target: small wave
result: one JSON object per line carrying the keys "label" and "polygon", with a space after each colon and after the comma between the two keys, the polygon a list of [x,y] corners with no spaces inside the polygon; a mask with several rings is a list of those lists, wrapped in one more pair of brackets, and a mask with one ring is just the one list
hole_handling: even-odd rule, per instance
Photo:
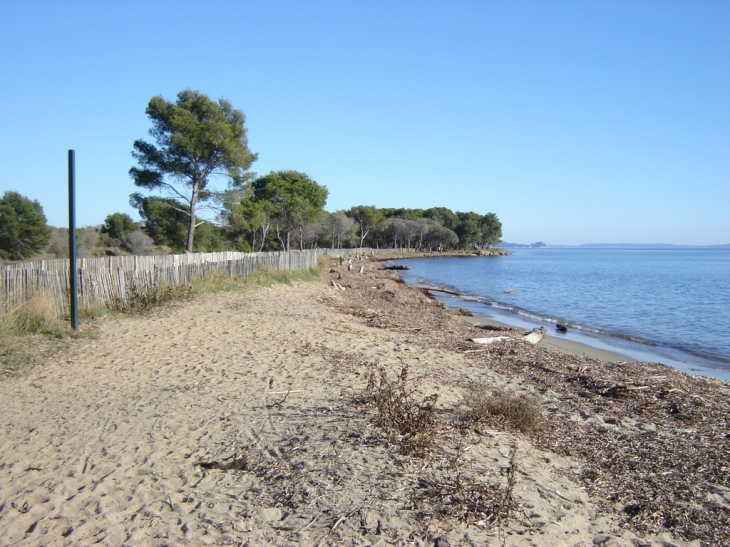
{"label": "small wave", "polygon": [[[623,332],[614,332],[567,320],[563,317],[558,317],[536,312],[493,299],[489,297],[471,294],[462,294],[458,299],[473,304],[480,304],[493,309],[497,312],[514,315],[529,323],[546,324],[554,325],[558,323],[565,325],[571,330],[580,332],[586,335],[600,338],[616,340],[618,344],[626,343],[636,349],[643,347],[661,354],[663,348],[671,353],[675,352],[721,364],[720,366],[727,366],[730,360],[720,355],[686,344],[679,343],[673,344],[665,342],[661,343]],[[428,278],[418,276],[411,279],[416,283],[437,288]]]}
{"label": "small wave", "polygon": [[569,321],[564,318],[552,316],[535,312],[493,300],[485,297],[469,295],[460,297],[465,301],[482,303],[498,310],[512,313],[520,317],[533,322],[546,323],[554,325],[559,323],[565,325],[571,329],[580,331],[584,333],[601,337],[614,338],[626,341],[643,346],[654,347],[658,346],[657,343],[638,336],[618,332],[614,332],[574,322]]}

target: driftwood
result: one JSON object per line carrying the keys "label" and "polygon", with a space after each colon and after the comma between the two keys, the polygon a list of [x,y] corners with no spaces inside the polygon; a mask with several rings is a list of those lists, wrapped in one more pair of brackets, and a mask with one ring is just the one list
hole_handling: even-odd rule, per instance
{"label": "driftwood", "polygon": [[497,331],[504,330],[504,327],[489,324],[481,323],[476,323],[471,326],[484,330],[488,330]]}
{"label": "driftwood", "polygon": [[490,344],[498,341],[510,339],[510,337],[506,336],[497,336],[499,337],[477,338],[470,338],[469,340],[476,343],[483,344]]}
{"label": "driftwood", "polygon": [[[532,344],[536,344],[545,336],[545,329],[542,327],[535,329],[520,339],[516,339],[528,342]],[[513,338],[506,336],[496,336],[498,337],[476,338],[469,338],[470,341],[481,344],[491,344],[499,341]]]}
{"label": "driftwood", "polygon": [[420,290],[429,291],[441,292],[457,296],[463,296],[462,293],[455,291],[447,289],[435,287],[423,286],[418,285],[414,285],[413,287]]}
{"label": "driftwood", "polygon": [[198,465],[204,469],[229,470],[246,470],[248,466],[248,458],[244,455],[229,462],[221,461],[198,462]]}

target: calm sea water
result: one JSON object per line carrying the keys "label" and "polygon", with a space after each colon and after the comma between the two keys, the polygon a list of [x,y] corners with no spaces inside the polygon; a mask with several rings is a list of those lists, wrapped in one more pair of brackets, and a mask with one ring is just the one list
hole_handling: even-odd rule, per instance
{"label": "calm sea water", "polygon": [[[469,308],[473,312],[519,327],[547,326],[549,333],[618,352],[642,361],[662,362],[684,370],[730,380],[730,250],[698,249],[547,249],[516,249],[513,255],[501,257],[423,259],[400,261],[411,269],[403,272],[405,281],[454,289],[465,294],[465,298],[445,298],[446,304]],[[568,333],[562,336],[554,328],[555,322],[569,325]]]}

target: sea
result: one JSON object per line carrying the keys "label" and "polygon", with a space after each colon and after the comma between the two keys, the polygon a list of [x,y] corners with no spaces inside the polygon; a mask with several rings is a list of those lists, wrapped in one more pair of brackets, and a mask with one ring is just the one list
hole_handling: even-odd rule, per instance
{"label": "sea", "polygon": [[[410,268],[400,273],[406,282],[449,289],[461,293],[459,297],[437,292],[432,293],[450,306],[469,309],[474,315],[486,317],[508,325],[528,329],[545,326],[550,336],[562,337],[601,349],[615,352],[637,361],[664,363],[684,371],[730,381],[730,248],[511,248],[513,254],[506,256],[430,258],[395,261]],[[557,323],[567,326],[567,332],[561,333],[556,328]]]}

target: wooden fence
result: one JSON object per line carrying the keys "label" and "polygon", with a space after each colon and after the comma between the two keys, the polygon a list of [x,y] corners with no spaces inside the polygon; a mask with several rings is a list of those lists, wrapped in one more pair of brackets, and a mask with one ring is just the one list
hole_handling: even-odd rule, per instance
{"label": "wooden fence", "polygon": [[[316,265],[318,257],[323,254],[345,256],[359,254],[371,254],[389,252],[383,249],[314,249],[302,251],[250,253],[226,252],[144,256],[117,256],[77,259],[77,284],[79,308],[85,308],[100,304],[109,306],[117,302],[125,302],[133,292],[143,293],[159,286],[181,287],[189,285],[193,279],[207,277],[216,272],[222,272],[230,277],[245,277],[260,267],[268,267],[279,270],[291,270],[306,269]],[[15,264],[0,268],[0,314],[5,314],[37,296],[44,296],[52,301],[55,312],[60,318],[69,314],[69,259],[55,259]]]}

